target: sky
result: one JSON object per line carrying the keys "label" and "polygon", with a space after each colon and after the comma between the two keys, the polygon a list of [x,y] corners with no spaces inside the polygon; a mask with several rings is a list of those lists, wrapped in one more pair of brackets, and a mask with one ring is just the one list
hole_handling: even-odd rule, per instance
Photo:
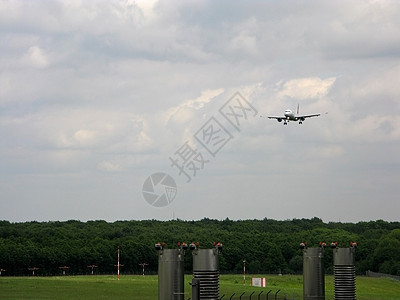
{"label": "sky", "polygon": [[[0,220],[14,221],[115,220],[170,219],[196,220],[204,218],[221,219],[285,219],[318,217],[325,221],[354,222],[376,220],[399,221],[400,201],[400,18],[400,3],[396,1],[251,1],[79,1],[16,1],[0,0]],[[319,117],[307,119],[304,123],[290,122],[287,126],[265,117],[280,115],[287,109],[296,110],[298,104],[303,114],[322,113]]]}

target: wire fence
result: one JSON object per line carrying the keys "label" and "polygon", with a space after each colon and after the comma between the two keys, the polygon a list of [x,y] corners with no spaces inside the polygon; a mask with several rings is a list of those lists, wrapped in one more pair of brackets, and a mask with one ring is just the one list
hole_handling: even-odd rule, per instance
{"label": "wire fence", "polygon": [[[289,296],[284,294],[280,290],[272,291],[274,290],[270,290],[268,291],[241,292],[230,294],[232,295],[221,295],[218,300],[290,300],[288,299],[298,300],[303,299],[302,296],[296,295]],[[186,300],[191,300],[191,298],[190,298]]]}
{"label": "wire fence", "polygon": [[379,278],[383,278],[387,277],[400,281],[400,276],[387,274],[382,273],[378,273],[370,271],[367,271],[366,274],[366,276],[371,277]]}
{"label": "wire fence", "polygon": [[[279,290],[272,290],[266,291],[267,290],[259,292],[260,291],[248,292],[240,292],[234,293],[230,295],[221,295],[218,300],[303,300],[303,295],[293,294],[288,294],[283,291]],[[325,297],[325,300],[334,300],[334,297]],[[191,300],[191,298],[186,299]]]}
{"label": "wire fence", "polygon": [[[231,295],[222,295],[219,299],[228,300],[226,299],[233,300],[265,300],[280,299],[278,300],[284,299],[288,299],[285,295],[281,294],[280,295],[281,290],[272,291],[274,290],[268,290],[270,291],[252,292],[247,292],[235,293]],[[296,298],[294,299],[298,299],[300,298]]]}

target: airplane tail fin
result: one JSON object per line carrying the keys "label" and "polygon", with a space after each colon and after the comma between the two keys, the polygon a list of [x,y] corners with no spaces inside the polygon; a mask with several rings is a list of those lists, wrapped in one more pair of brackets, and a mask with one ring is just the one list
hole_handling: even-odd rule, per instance
{"label": "airplane tail fin", "polygon": [[298,103],[297,110],[297,114],[299,114],[299,105]]}

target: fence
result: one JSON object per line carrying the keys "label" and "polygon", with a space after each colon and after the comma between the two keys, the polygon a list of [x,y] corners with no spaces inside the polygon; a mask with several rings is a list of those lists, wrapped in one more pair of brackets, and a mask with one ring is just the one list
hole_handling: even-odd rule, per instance
{"label": "fence", "polygon": [[[263,290],[265,291],[244,292],[240,292],[229,295],[221,295],[219,300],[303,300],[303,295],[293,294],[289,294],[284,292],[280,290]],[[326,297],[325,300],[334,300],[334,296],[330,297]],[[191,300],[191,298],[186,299]]]}
{"label": "fence", "polygon": [[387,277],[400,281],[400,276],[393,275],[380,273],[373,272],[371,271],[367,271],[365,276],[378,278]]}
{"label": "fence", "polygon": [[[301,295],[290,295],[285,293],[280,290],[266,290],[262,291],[246,292],[241,292],[235,293],[231,295],[224,295],[220,296],[219,300],[303,300],[303,296]],[[333,297],[332,299],[326,298],[326,300],[333,300]],[[191,300],[191,298],[186,299]]]}

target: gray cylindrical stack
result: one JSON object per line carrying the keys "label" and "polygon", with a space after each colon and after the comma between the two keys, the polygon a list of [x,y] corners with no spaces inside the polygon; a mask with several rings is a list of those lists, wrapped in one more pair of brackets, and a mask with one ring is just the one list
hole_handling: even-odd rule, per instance
{"label": "gray cylindrical stack", "polygon": [[334,286],[335,300],[348,299],[356,300],[355,268],[355,247],[352,248],[335,248],[333,251],[334,273]]}
{"label": "gray cylindrical stack", "polygon": [[324,247],[318,248],[304,248],[303,251],[303,300],[325,300],[325,283],[324,260]]}
{"label": "gray cylindrical stack", "polygon": [[211,249],[199,249],[192,244],[190,248],[191,248],[193,257],[193,275],[195,279],[199,279],[200,291],[200,299],[219,300],[219,262],[218,258],[219,254],[222,249],[222,244],[219,243],[215,248]]}
{"label": "gray cylindrical stack", "polygon": [[164,249],[160,244],[156,244],[156,249],[158,252],[159,259],[158,272],[158,300],[184,300],[184,250],[181,246],[179,249]]}

